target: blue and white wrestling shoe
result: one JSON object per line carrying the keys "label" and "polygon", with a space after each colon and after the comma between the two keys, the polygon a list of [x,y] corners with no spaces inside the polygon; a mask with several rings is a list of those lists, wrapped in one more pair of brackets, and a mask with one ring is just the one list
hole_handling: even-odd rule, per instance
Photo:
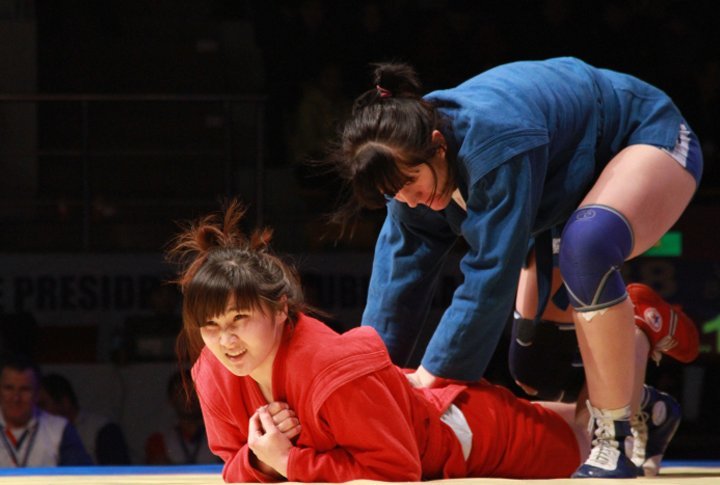
{"label": "blue and white wrestling shoe", "polygon": [[638,468],[624,452],[625,440],[631,436],[630,413],[630,407],[613,410],[608,410],[593,408],[588,401],[588,407],[591,413],[590,425],[595,427],[595,438],[592,442],[592,447],[589,458],[573,473],[572,478],[636,478],[638,474]]}
{"label": "blue and white wrestling shoe", "polygon": [[640,411],[630,419],[632,434],[632,445],[631,460],[638,467],[640,475],[649,476],[656,476],[659,472],[661,461],[665,452],[681,421],[681,409],[679,403],[671,396],[652,387],[645,385]]}

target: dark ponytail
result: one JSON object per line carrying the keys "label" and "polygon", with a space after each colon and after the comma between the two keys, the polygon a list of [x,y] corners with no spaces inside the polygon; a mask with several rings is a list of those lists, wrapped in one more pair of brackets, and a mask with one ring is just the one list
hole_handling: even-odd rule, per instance
{"label": "dark ponytail", "polygon": [[[337,146],[332,149],[326,161],[347,185],[346,199],[330,219],[344,227],[355,217],[362,208],[380,208],[410,179],[398,166],[398,162],[409,168],[428,162],[441,146],[432,141],[432,132],[444,127],[444,121],[436,107],[421,97],[422,85],[414,68],[405,63],[376,63],[372,74],[373,87],[362,94],[355,100],[351,115],[342,128]],[[448,182],[454,181],[454,164],[448,163]],[[439,187],[441,193],[449,187]]]}
{"label": "dark ponytail", "polygon": [[353,116],[359,110],[371,104],[378,102],[390,101],[390,98],[403,98],[420,99],[421,95],[422,87],[416,72],[413,67],[407,64],[397,63],[376,63],[371,65],[374,69],[372,77],[374,88],[367,91],[358,97],[353,104]]}

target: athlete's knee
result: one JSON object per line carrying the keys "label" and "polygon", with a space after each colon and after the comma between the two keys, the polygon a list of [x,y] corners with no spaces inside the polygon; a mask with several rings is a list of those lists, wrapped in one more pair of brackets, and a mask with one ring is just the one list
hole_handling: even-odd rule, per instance
{"label": "athlete's knee", "polygon": [[625,299],[627,295],[620,271],[622,265],[633,249],[633,234],[630,225],[623,215],[608,206],[592,205],[583,207],[575,211],[565,226],[562,236],[559,258],[560,269],[572,305],[577,311],[584,312],[597,310],[611,306]]}

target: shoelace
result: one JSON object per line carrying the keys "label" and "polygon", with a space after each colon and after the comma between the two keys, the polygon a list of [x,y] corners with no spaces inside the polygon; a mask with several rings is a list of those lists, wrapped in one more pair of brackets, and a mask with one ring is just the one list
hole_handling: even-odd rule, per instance
{"label": "shoelace", "polygon": [[663,353],[664,353],[678,345],[678,341],[670,335],[666,335],[658,341],[654,348],[651,351],[651,357],[654,362],[659,365]]}
{"label": "shoelace", "polygon": [[598,467],[611,469],[616,468],[620,452],[617,441],[606,439],[596,439],[592,441],[593,447],[586,463]]}
{"label": "shoelace", "polygon": [[642,411],[631,417],[630,423],[633,436],[633,448],[631,460],[637,465],[638,461],[641,465],[645,460],[646,454],[646,449],[648,437],[648,429],[647,422],[649,419],[649,413]]}
{"label": "shoelace", "polygon": [[591,413],[592,419],[590,419],[588,431],[591,432],[594,423],[597,427],[594,433],[596,438],[592,440],[592,449],[589,457],[586,463],[603,468],[615,468],[619,457],[620,451],[618,447],[618,442],[610,437],[614,437],[613,430],[613,422],[600,416],[594,414],[592,408],[588,402]]}
{"label": "shoelace", "polygon": [[671,322],[669,322],[670,326],[670,333],[659,340],[651,351],[651,358],[658,366],[663,354],[678,345],[678,341],[673,337],[676,330],[677,320],[678,318],[677,313],[679,309],[673,308],[671,309],[670,316]]}

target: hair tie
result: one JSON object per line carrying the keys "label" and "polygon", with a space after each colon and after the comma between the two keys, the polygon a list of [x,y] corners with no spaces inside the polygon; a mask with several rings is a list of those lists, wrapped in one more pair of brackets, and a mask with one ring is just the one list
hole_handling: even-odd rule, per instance
{"label": "hair tie", "polygon": [[388,90],[382,87],[378,84],[377,86],[376,84],[376,89],[380,98],[384,98],[391,97],[392,93]]}

